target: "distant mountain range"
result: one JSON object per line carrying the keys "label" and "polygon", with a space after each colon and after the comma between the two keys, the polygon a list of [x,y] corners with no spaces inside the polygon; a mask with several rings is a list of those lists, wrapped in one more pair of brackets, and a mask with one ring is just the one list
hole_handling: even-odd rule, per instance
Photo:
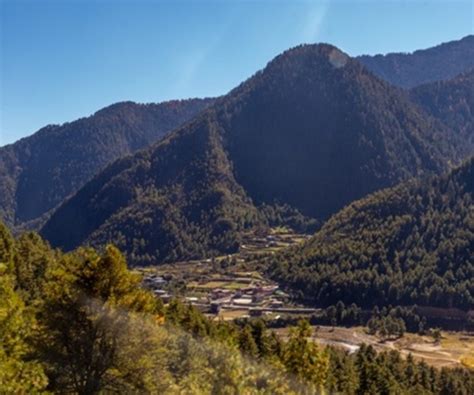
{"label": "distant mountain range", "polygon": [[282,282],[298,290],[304,298],[314,303],[325,305],[341,301],[367,307],[393,305],[425,305],[445,307],[473,308],[474,298],[474,158],[445,175],[426,180],[410,181],[389,189],[382,190],[350,205],[331,218],[316,235],[302,246],[288,251],[274,258],[271,273]]}
{"label": "distant mountain range", "polygon": [[13,144],[0,148],[0,216],[8,225],[17,227],[29,223],[29,227],[37,227],[54,208],[70,195],[75,192],[106,165],[118,158],[136,151],[163,137],[166,133],[191,119],[199,112],[213,103],[214,99],[194,99],[142,105],[131,102],[118,103],[103,109],[91,116],[69,123],[47,126],[36,133]]}
{"label": "distant mountain range", "polygon": [[39,229],[54,245],[69,249],[85,243],[99,244],[112,241],[128,252],[132,262],[143,264],[236,251],[242,230],[256,226],[275,225],[275,217],[284,224],[310,230],[349,203],[379,189],[392,186],[411,177],[420,178],[449,169],[474,152],[473,95],[474,35],[410,54],[394,54],[352,58],[330,45],[304,45],[287,51],[270,62],[264,69],[220,99],[195,99],[143,105],[130,102],[118,103],[103,109],[89,117],[59,126],[47,126],[31,136],[0,149],[0,217],[14,229]]}
{"label": "distant mountain range", "polygon": [[450,80],[436,82],[419,86],[410,90],[410,95],[413,101],[419,105],[430,115],[442,122],[458,135],[462,138],[465,149],[465,153],[468,154],[474,150],[474,69],[463,73]]}
{"label": "distant mountain range", "polygon": [[410,177],[442,172],[460,161],[467,153],[463,139],[465,131],[447,126],[449,122],[440,121],[442,109],[434,110],[425,95],[405,92],[376,77],[359,62],[330,45],[304,45],[287,51],[270,62],[265,69],[220,99],[192,120],[146,150],[113,163],[101,172],[56,210],[41,232],[55,246],[71,249],[85,243],[97,245],[112,241],[127,252],[132,263],[146,264],[234,251],[238,248],[240,232],[246,228],[267,223],[261,205],[287,205],[309,217],[324,220],[347,204],[373,191],[393,185]]}
{"label": "distant mountain range", "polygon": [[474,35],[470,35],[458,40],[444,43],[428,49],[420,50],[410,53],[392,53],[385,55],[379,55],[371,56],[367,55],[358,57],[359,61],[375,74],[394,85],[405,88],[411,88],[422,84],[449,79],[470,69],[474,68]]}

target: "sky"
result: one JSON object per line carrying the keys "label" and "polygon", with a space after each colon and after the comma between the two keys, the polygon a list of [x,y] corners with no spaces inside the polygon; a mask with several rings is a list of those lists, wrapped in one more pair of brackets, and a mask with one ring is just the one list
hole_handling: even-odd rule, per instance
{"label": "sky", "polygon": [[473,0],[435,0],[427,1],[363,0],[297,1],[262,0],[258,1],[200,0],[0,0],[0,146],[13,142],[34,132],[47,124],[59,124],[92,114],[99,109],[116,102],[128,100],[144,103],[195,97],[210,97],[224,94],[262,68],[274,57],[286,49],[302,43],[326,42],[335,45],[351,55],[414,51],[473,34]]}

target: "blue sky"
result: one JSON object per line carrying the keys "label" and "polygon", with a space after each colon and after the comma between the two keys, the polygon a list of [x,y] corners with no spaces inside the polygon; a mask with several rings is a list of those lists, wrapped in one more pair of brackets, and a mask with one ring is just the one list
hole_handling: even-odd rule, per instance
{"label": "blue sky", "polygon": [[103,107],[118,101],[157,102],[170,99],[222,95],[250,76],[283,50],[301,43],[326,42],[332,43],[352,55],[408,51],[428,47],[473,33],[473,4],[471,0],[425,1],[358,1],[297,1],[262,0],[258,1],[205,0],[136,0],[132,1],[108,0],[0,0],[0,146],[31,134],[44,125],[69,121],[91,114]]}

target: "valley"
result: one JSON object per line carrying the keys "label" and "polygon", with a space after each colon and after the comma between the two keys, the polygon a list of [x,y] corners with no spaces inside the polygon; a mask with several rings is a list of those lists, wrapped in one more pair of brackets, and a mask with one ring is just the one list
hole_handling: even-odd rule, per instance
{"label": "valley", "polygon": [[237,253],[200,260],[193,260],[138,268],[134,269],[143,276],[143,283],[146,288],[150,289],[166,303],[174,296],[193,305],[213,320],[232,320],[240,318],[259,317],[264,316],[275,320],[282,315],[295,315],[305,317],[315,314],[320,310],[295,304],[287,293],[282,290],[278,284],[267,278],[257,270],[261,258],[270,255],[308,239],[308,235],[296,233],[286,228],[281,227],[258,232],[248,232],[244,234],[240,248]]}
{"label": "valley", "polygon": [[[297,303],[278,283],[270,279],[263,271],[259,269],[262,257],[269,256],[309,239],[308,235],[296,233],[286,228],[280,227],[270,229],[264,232],[249,232],[244,235],[240,249],[237,253],[200,260],[194,260],[136,268],[136,272],[143,276],[143,286],[151,291],[165,303],[175,298],[195,307],[213,321],[227,321],[262,318],[272,330],[283,340],[287,340],[290,326],[299,319],[304,318],[309,320],[321,318],[324,312],[322,308],[314,308]],[[427,334],[405,333],[402,337],[385,340],[376,335],[370,335],[364,326],[347,327],[343,326],[313,325],[310,340],[323,346],[330,345],[353,353],[360,349],[361,344],[371,345],[378,352],[396,350],[405,358],[411,354],[415,360],[422,361],[433,367],[474,367],[472,359],[474,352],[474,331],[441,331],[441,339],[437,341]],[[449,311],[441,309],[419,308],[425,313],[439,316],[448,315]]]}

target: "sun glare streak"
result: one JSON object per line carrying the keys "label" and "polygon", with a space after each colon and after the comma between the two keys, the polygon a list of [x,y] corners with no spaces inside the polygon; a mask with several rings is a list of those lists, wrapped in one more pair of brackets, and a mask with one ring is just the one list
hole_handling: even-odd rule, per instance
{"label": "sun glare streak", "polygon": [[324,2],[319,2],[311,4],[307,13],[307,15],[303,24],[303,28],[301,34],[302,42],[307,43],[313,43],[317,41],[320,34],[321,29],[328,11],[329,6],[329,2],[323,1]]}

